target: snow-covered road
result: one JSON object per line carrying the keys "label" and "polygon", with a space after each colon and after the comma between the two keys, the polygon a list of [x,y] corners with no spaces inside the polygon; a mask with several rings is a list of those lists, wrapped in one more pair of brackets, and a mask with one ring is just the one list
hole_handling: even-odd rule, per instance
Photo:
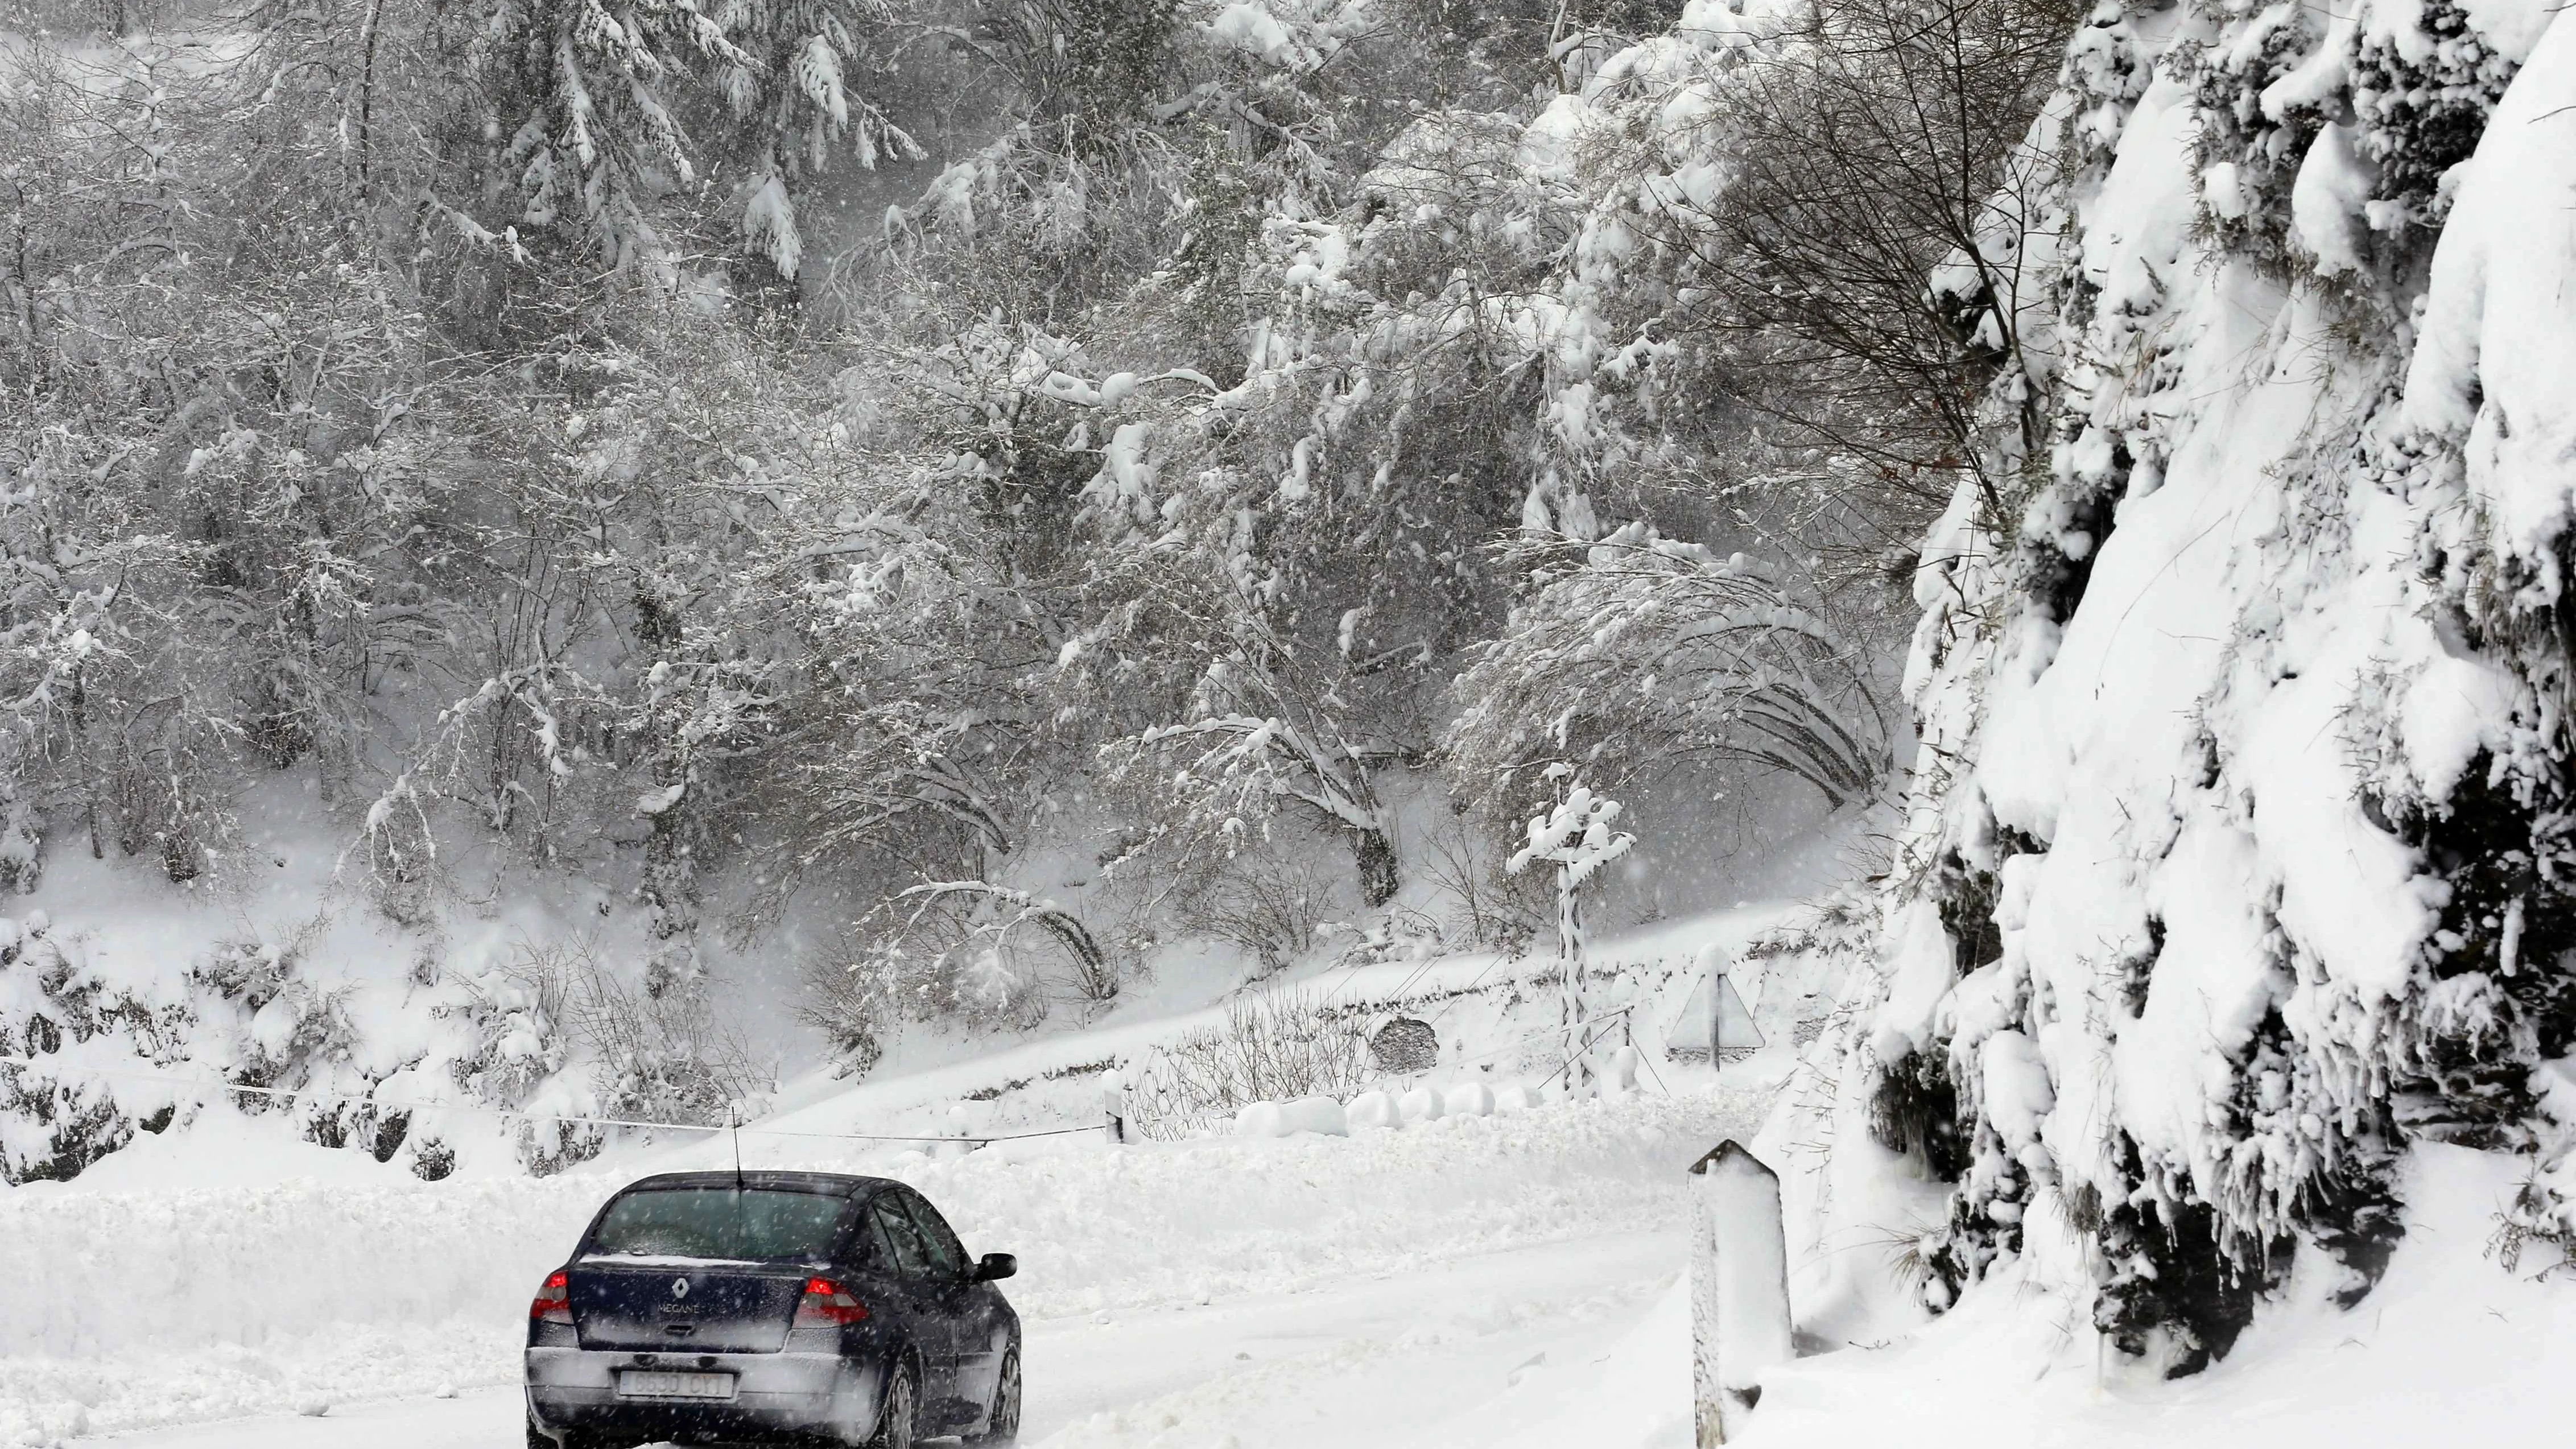
{"label": "snow-covered road", "polygon": [[[1680,1238],[1661,1232],[1610,1234],[1345,1279],[1301,1291],[1031,1323],[1026,1443],[1072,1449],[1216,1449],[1328,1444],[1356,1449],[1450,1443],[1499,1443],[1554,1420],[1577,1385],[1594,1401],[1597,1365],[1661,1303],[1683,1264]],[[518,1443],[519,1400],[512,1388],[482,1388],[447,1399],[390,1400],[352,1405],[321,1417],[261,1416],[76,1442],[129,1449],[485,1449]],[[1677,1417],[1685,1389],[1677,1359],[1668,1411]]]}
{"label": "snow-covered road", "polygon": [[[1670,1095],[1550,1104],[1502,1116],[1457,1115],[1344,1137],[1208,1138],[1115,1147],[1067,1136],[934,1157],[914,1149],[823,1153],[795,1165],[902,1177],[938,1203],[972,1248],[1020,1255],[1010,1295],[1031,1325],[1032,1443],[1154,1445],[1166,1416],[1195,1426],[1160,1449],[1288,1443],[1274,1432],[1322,1407],[1349,1420],[1343,1442],[1365,1442],[1372,1422],[1419,1424],[1490,1395],[1515,1367],[1567,1337],[1612,1328],[1682,1262],[1679,1246],[1650,1236],[1679,1231],[1685,1166],[1720,1137],[1748,1133],[1763,1094],[1757,1085],[1698,1083]],[[423,1185],[406,1175],[190,1185],[199,1175],[0,1195],[0,1444],[47,1446],[117,1434],[178,1434],[172,1443],[233,1443],[201,1425],[257,1422],[256,1443],[348,1444],[359,1421],[384,1449],[490,1438],[491,1408],[429,1395],[513,1383],[527,1297],[615,1183],[648,1165],[640,1160],[541,1180],[496,1178]],[[166,1311],[137,1315],[125,1307],[136,1282],[166,1284]]]}

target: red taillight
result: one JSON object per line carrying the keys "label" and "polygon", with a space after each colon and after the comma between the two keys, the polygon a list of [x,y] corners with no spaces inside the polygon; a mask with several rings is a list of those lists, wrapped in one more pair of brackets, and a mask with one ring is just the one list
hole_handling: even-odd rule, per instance
{"label": "red taillight", "polygon": [[530,1310],[530,1321],[569,1325],[574,1322],[569,1306],[568,1273],[558,1269],[548,1277],[532,1302]]}
{"label": "red taillight", "polygon": [[840,1285],[829,1279],[811,1277],[806,1284],[793,1323],[795,1328],[815,1328],[841,1326],[869,1318],[868,1309]]}

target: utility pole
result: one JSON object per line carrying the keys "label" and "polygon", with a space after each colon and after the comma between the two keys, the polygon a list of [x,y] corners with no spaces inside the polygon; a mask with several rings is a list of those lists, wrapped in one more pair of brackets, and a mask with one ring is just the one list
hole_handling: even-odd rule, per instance
{"label": "utility pole", "polygon": [[1548,816],[1533,818],[1527,826],[1527,844],[1507,862],[1506,873],[1516,875],[1535,860],[1557,866],[1558,938],[1557,969],[1560,987],[1560,1015],[1569,1085],[1577,1095],[1590,1084],[1591,1070],[1583,1055],[1583,969],[1586,940],[1579,891],[1600,869],[1624,855],[1634,842],[1634,835],[1613,832],[1610,827],[1624,809],[1620,802],[1595,795],[1588,787],[1573,782],[1571,766],[1550,766],[1549,777],[1568,781],[1567,793]]}

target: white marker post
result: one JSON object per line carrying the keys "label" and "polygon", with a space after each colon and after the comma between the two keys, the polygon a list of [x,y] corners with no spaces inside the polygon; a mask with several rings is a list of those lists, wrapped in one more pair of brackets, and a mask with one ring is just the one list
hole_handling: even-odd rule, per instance
{"label": "white marker post", "polygon": [[1127,1142],[1128,1086],[1119,1068],[1113,1067],[1103,1071],[1100,1078],[1102,1103],[1105,1114],[1107,1138],[1113,1145]]}
{"label": "white marker post", "polygon": [[1692,1166],[1693,1256],[1691,1265],[1696,1441],[1700,1449],[1714,1449],[1736,1437],[1760,1396],[1762,1376],[1794,1355],[1786,1273],[1785,1234],[1777,1175],[1734,1140],[1724,1142]]}

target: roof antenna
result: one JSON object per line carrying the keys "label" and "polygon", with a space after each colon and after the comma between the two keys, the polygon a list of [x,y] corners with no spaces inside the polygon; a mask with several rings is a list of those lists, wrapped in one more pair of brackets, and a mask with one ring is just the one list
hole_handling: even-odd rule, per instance
{"label": "roof antenna", "polygon": [[741,1162],[739,1138],[739,1113],[738,1104],[728,1103],[728,1121],[730,1137],[732,1142],[737,1193],[744,1191],[744,1180]]}

